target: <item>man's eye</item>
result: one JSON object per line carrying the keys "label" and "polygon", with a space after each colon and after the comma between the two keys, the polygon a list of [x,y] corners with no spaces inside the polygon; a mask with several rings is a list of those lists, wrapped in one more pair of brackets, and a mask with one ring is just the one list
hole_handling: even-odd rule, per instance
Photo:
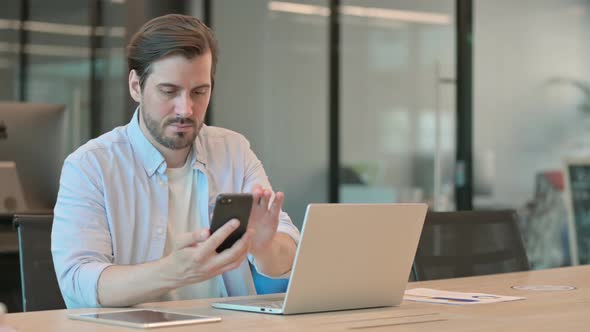
{"label": "man's eye", "polygon": [[206,94],[206,90],[202,89],[204,90],[195,90],[194,93],[196,95],[202,95]]}
{"label": "man's eye", "polygon": [[162,93],[169,96],[173,95],[177,92],[174,90],[161,90]]}

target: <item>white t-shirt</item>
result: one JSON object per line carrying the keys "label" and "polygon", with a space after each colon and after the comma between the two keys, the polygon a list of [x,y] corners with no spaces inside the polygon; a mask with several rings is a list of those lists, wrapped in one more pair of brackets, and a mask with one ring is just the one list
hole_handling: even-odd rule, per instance
{"label": "white t-shirt", "polygon": [[[197,204],[191,204],[197,202],[198,191],[196,186],[197,182],[198,172],[192,169],[189,162],[190,158],[187,158],[187,161],[183,167],[179,168],[167,168],[166,173],[168,178],[169,196],[169,207],[166,242],[165,243],[164,256],[167,256],[173,250],[175,237],[180,233],[199,231],[200,227],[199,213]],[[206,281],[185,286],[171,291],[164,295],[162,300],[169,301],[184,300],[206,298],[221,297],[222,293],[220,290],[219,278],[215,277]]]}

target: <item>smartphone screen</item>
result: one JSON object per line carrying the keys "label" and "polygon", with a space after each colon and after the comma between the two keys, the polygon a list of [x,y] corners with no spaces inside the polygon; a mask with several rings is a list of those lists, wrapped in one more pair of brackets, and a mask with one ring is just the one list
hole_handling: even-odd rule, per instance
{"label": "smartphone screen", "polygon": [[225,240],[215,251],[220,252],[232,246],[246,232],[253,199],[251,194],[243,193],[222,193],[217,196],[216,202],[213,213],[210,230],[211,234],[212,234],[224,225],[225,223],[234,218],[238,219],[240,222],[240,226],[231,234]]}

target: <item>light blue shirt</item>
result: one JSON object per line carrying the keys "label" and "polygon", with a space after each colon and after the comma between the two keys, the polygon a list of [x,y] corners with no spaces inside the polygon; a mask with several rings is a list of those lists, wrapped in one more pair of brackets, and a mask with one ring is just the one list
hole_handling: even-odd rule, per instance
{"label": "light blue shirt", "polygon": [[[68,308],[98,307],[97,286],[100,275],[105,268],[111,265],[125,265],[138,264],[158,260],[163,256],[168,218],[168,186],[166,172],[167,165],[162,155],[148,140],[140,129],[137,110],[130,123],[90,141],[68,156],[63,165],[52,231],[52,252],[55,269],[63,298]],[[242,135],[226,129],[204,125],[194,143],[191,159],[191,166],[198,174],[195,186],[198,190],[196,201],[202,226],[209,228],[209,216],[214,206],[217,194],[224,192],[251,192],[254,185],[259,184],[266,188],[271,186],[261,163],[250,148],[250,144]],[[221,294],[229,296],[256,295],[249,264],[246,260],[241,266],[220,276]],[[285,212],[281,212],[278,231],[289,235],[298,243],[299,232]]]}

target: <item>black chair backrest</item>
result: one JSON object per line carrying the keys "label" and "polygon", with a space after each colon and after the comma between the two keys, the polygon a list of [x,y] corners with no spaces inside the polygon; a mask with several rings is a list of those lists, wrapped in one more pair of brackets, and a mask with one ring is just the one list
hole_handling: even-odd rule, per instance
{"label": "black chair backrest", "polygon": [[428,212],[426,218],[415,258],[415,279],[420,280],[430,280],[529,270],[529,265],[518,226],[516,213],[512,210],[480,211]]}
{"label": "black chair backrest", "polygon": [[53,264],[51,252],[51,234],[53,215],[17,215],[13,221],[18,230],[19,244],[20,266],[22,286],[23,311],[36,311],[41,310],[66,309],[58,284]]}

